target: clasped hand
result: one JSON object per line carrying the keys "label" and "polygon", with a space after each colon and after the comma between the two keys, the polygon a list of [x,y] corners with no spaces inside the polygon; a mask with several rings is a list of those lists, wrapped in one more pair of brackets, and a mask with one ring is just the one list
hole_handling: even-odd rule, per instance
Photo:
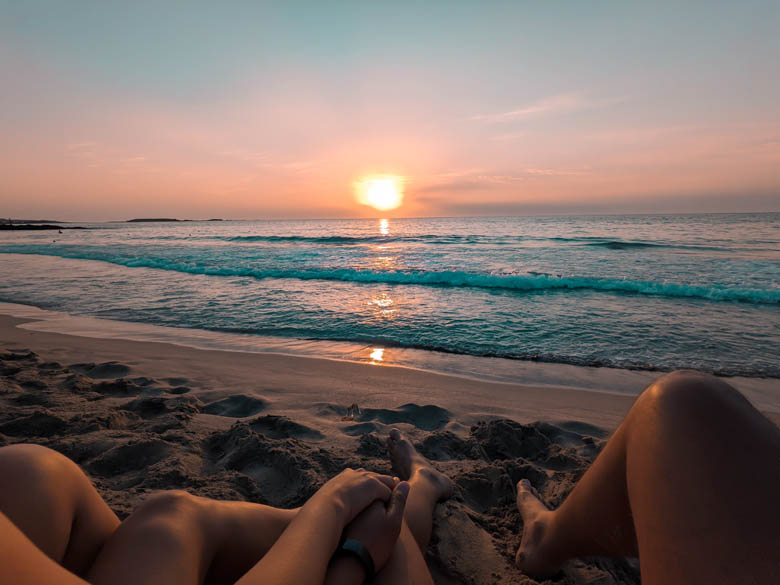
{"label": "clasped hand", "polygon": [[377,571],[387,562],[400,533],[406,501],[409,491],[409,484],[392,477],[359,469],[348,468],[325,484],[313,497],[327,501],[335,505],[341,516],[344,528],[343,535],[347,538],[358,540],[370,552]]}

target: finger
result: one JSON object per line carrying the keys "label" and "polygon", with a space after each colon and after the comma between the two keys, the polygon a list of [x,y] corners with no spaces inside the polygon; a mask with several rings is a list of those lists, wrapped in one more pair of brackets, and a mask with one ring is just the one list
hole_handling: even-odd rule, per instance
{"label": "finger", "polygon": [[359,514],[376,502],[384,506],[386,502],[390,499],[392,492],[390,488],[375,478],[365,475],[359,483],[355,483],[346,491],[347,502],[349,506],[345,523],[349,523]]}
{"label": "finger", "polygon": [[386,502],[390,499],[392,492],[392,488],[377,478],[371,478],[371,483],[373,487],[373,496],[372,500],[380,500]]}
{"label": "finger", "polygon": [[387,509],[387,513],[388,517],[399,532],[403,518],[406,503],[410,489],[410,484],[404,481],[399,483],[397,487],[393,490]]}
{"label": "finger", "polygon": [[393,478],[389,476],[380,474],[372,474],[372,477],[385,485],[392,490],[396,485],[397,481]]}

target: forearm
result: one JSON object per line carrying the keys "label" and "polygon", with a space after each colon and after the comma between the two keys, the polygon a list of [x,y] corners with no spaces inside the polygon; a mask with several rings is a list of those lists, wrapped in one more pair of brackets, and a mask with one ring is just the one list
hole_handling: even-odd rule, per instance
{"label": "forearm", "polygon": [[320,585],[324,583],[329,562],[338,545],[344,525],[343,512],[336,505],[329,502],[311,502],[304,506],[273,546],[259,562],[236,583],[236,585]]}

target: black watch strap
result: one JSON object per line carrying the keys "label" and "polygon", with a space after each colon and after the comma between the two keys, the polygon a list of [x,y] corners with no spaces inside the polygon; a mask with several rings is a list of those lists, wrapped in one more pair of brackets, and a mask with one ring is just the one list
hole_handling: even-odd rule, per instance
{"label": "black watch strap", "polygon": [[366,547],[360,541],[353,539],[345,539],[336,551],[334,557],[341,556],[353,556],[360,562],[365,572],[365,576],[364,585],[370,584],[375,575],[375,568],[372,556]]}

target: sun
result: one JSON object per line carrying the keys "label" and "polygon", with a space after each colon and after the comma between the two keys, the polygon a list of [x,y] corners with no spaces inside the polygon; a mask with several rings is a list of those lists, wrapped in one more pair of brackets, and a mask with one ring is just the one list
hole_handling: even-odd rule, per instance
{"label": "sun", "polygon": [[358,203],[372,207],[380,211],[385,211],[398,208],[402,204],[403,198],[403,181],[402,177],[391,175],[382,175],[380,176],[371,176],[355,183],[355,189],[356,199]]}

